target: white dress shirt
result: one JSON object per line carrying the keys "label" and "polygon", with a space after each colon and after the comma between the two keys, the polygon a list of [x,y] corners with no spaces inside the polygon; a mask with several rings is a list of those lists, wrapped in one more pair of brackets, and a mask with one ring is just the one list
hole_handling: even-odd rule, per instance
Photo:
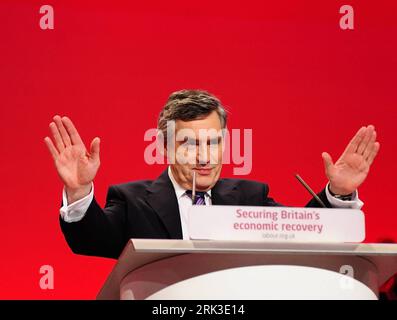
{"label": "white dress shirt", "polygon": [[[183,239],[186,240],[190,239],[188,232],[188,212],[192,204],[192,199],[186,193],[186,189],[182,188],[176,181],[173,175],[170,167],[168,167],[168,174],[174,188],[178,202],[180,214],[182,230]],[[205,205],[207,206],[212,204],[211,199],[211,189],[205,195]]]}
{"label": "white dress shirt", "polygon": [[[72,223],[80,221],[84,216],[94,197],[94,186],[93,183],[90,193],[85,197],[69,205],[68,206],[65,188],[63,191],[63,204],[60,210],[61,217],[66,222]],[[188,227],[188,212],[192,204],[191,198],[186,194],[186,190],[179,185],[174,178],[170,167],[168,167],[168,174],[173,186],[178,201],[182,230],[183,240],[189,240]],[[363,202],[358,197],[358,193],[357,189],[353,194],[351,201],[340,200],[331,195],[328,189],[328,184],[327,184],[325,193],[330,204],[335,208],[344,208],[361,209]],[[205,196],[205,205],[211,205],[211,190],[209,190]]]}

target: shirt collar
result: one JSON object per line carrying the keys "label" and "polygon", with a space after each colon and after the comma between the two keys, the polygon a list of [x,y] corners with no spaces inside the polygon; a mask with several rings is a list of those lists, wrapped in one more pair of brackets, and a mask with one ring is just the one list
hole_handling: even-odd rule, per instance
{"label": "shirt collar", "polygon": [[[168,167],[168,175],[171,181],[175,191],[177,198],[178,199],[179,199],[185,194],[186,190],[186,189],[181,187],[177,182],[174,177],[172,173],[171,167],[169,165]],[[208,190],[207,193],[209,196],[210,198],[211,196],[211,190]]]}

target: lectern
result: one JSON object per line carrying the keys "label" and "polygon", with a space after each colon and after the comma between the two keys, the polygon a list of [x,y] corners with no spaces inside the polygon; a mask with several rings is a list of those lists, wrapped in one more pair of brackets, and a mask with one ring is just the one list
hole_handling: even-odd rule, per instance
{"label": "lectern", "polygon": [[377,299],[379,286],[397,272],[397,244],[317,243],[285,243],[246,241],[176,240],[130,239],[118,261],[98,294],[97,299],[217,299],[221,300],[238,299]]}

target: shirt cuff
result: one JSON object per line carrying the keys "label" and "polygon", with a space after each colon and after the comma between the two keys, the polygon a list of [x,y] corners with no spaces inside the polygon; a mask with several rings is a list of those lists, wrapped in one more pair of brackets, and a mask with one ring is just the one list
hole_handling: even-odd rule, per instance
{"label": "shirt cuff", "polygon": [[358,190],[353,191],[352,200],[348,201],[342,200],[335,197],[330,194],[329,189],[329,183],[328,183],[325,189],[325,191],[327,199],[334,209],[335,208],[346,208],[357,209],[361,209],[364,204],[359,198],[358,195]]}
{"label": "shirt cuff", "polygon": [[80,221],[84,217],[86,212],[92,201],[94,196],[94,186],[92,182],[91,192],[88,195],[81,199],[69,205],[67,201],[67,195],[64,187],[63,192],[63,204],[60,209],[60,213],[61,217],[64,221],[69,223],[76,222]]}

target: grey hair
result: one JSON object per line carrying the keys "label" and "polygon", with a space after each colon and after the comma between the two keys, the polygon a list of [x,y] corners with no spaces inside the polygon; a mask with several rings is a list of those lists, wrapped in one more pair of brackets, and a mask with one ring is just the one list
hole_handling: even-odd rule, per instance
{"label": "grey hair", "polygon": [[227,113],[218,98],[206,91],[202,90],[189,90],[186,89],[174,92],[169,97],[164,107],[160,113],[158,119],[158,129],[162,131],[165,139],[166,135],[168,121],[176,120],[189,121],[203,118],[211,113],[211,112],[216,111],[220,119],[222,129],[226,128],[227,117]]}

